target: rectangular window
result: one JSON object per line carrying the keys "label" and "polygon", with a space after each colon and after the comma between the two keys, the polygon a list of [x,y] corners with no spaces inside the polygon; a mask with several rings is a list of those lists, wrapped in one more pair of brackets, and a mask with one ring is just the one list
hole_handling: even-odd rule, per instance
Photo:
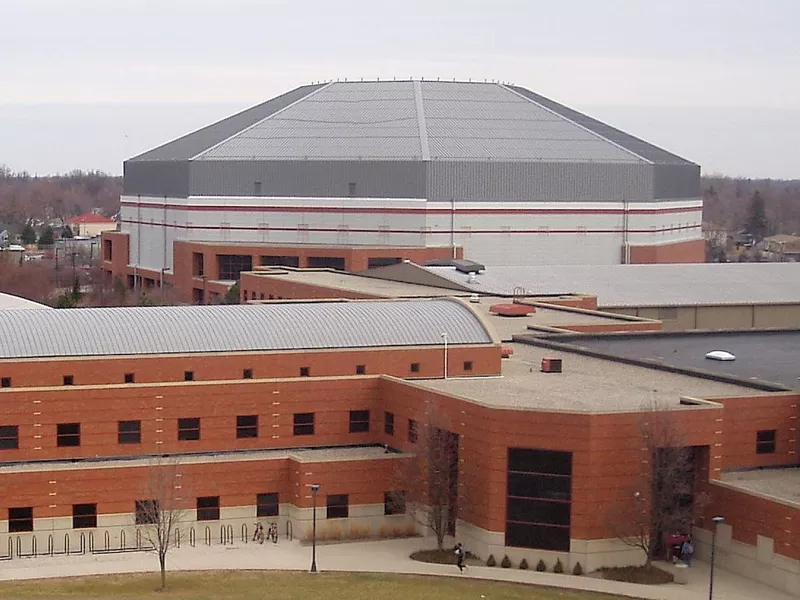
{"label": "rectangular window", "polygon": [[236,429],[236,437],[240,439],[243,438],[258,438],[258,415],[241,415],[237,416]]}
{"label": "rectangular window", "polygon": [[356,368],[356,374],[359,375],[365,375],[366,373],[366,366],[364,365],[357,365]]}
{"label": "rectangular window", "polygon": [[135,383],[135,377],[134,373],[125,373],[124,376],[124,383],[128,384],[132,384]]}
{"label": "rectangular window", "polygon": [[384,426],[385,434],[394,436],[394,414],[391,412],[385,411]]}
{"label": "rectangular window", "polygon": [[463,365],[463,369],[465,372],[469,372],[473,370],[473,365],[472,361],[464,361]]}
{"label": "rectangular window", "polygon": [[303,377],[309,377],[310,375],[310,367],[301,367],[300,370],[300,376]]}
{"label": "rectangular window", "polygon": [[391,515],[406,514],[406,491],[393,491],[391,492],[385,492],[384,497],[384,515]]}
{"label": "rectangular window", "polygon": [[370,419],[370,410],[357,410],[349,412],[349,433],[361,433],[369,431]]}
{"label": "rectangular window", "polygon": [[18,426],[14,425],[5,425],[0,427],[0,450],[11,449],[18,449],[19,447]]}
{"label": "rectangular window", "polygon": [[63,378],[63,385],[66,386],[70,386],[74,385],[74,376],[72,375],[64,375]]}
{"label": "rectangular window", "polygon": [[264,256],[263,254],[260,258],[261,266],[284,266],[298,268],[299,266],[299,256],[282,256],[270,255]]}
{"label": "rectangular window", "polygon": [[118,444],[137,444],[141,443],[141,421],[137,420],[132,420],[128,421],[118,421]]}
{"label": "rectangular window", "polygon": [[0,387],[5,388],[10,388],[11,386],[11,378],[9,377],[4,377],[0,378]]}
{"label": "rectangular window", "polygon": [[184,374],[184,381],[194,381],[194,372],[192,371],[185,371]]}
{"label": "rectangular window", "polygon": [[93,503],[91,504],[73,504],[73,529],[89,528],[93,528],[97,527],[97,505]]}
{"label": "rectangular window", "polygon": [[220,509],[219,496],[214,496],[212,497],[198,497],[196,503],[196,521],[203,521],[220,520]]}
{"label": "rectangular window", "polygon": [[253,377],[253,370],[249,368],[243,370],[243,379],[252,379]]}
{"label": "rectangular window", "polygon": [[352,198],[356,197],[356,187],[357,187],[355,182],[349,182],[348,185],[348,196]]}
{"label": "rectangular window", "polygon": [[80,446],[80,423],[63,423],[57,425],[57,447],[75,447]]}
{"label": "rectangular window", "polygon": [[205,273],[204,272],[204,253],[193,253],[192,266],[192,273],[194,277],[203,277]]}
{"label": "rectangular window", "polygon": [[420,363],[411,363],[410,368],[411,373],[416,373],[420,372]]}
{"label": "rectangular window", "polygon": [[103,240],[103,253],[104,253],[103,257],[105,261],[111,261],[113,258],[113,245],[111,240]]}
{"label": "rectangular window", "polygon": [[418,439],[418,424],[415,420],[409,419],[408,422],[408,438],[409,442],[413,443],[417,443]]}
{"label": "rectangular window", "polygon": [[308,268],[324,268],[342,271],[345,271],[345,259],[337,257],[327,257],[321,256],[313,257],[308,257]]}
{"label": "rectangular window", "polygon": [[138,525],[153,524],[157,524],[159,520],[159,505],[157,500],[137,500],[135,503],[135,523]]}
{"label": "rectangular window", "polygon": [[368,269],[371,269],[386,266],[402,263],[402,257],[369,257],[368,260]]}
{"label": "rectangular window", "polygon": [[293,417],[294,427],[293,433],[297,436],[302,435],[314,435],[314,413],[295,413]]}
{"label": "rectangular window", "polygon": [[17,507],[8,509],[8,532],[12,533],[29,532],[33,531],[33,507]]}
{"label": "rectangular window", "polygon": [[330,519],[335,518],[348,518],[349,514],[349,498],[347,494],[340,494],[336,495],[327,495],[327,511],[326,518]]}
{"label": "rectangular window", "polygon": [[775,453],[776,449],[776,430],[762,430],[757,432],[756,451],[757,454],[768,454]]}
{"label": "rectangular window", "polygon": [[253,271],[252,256],[248,255],[218,255],[217,258],[218,263],[219,279],[225,281],[235,281],[239,280],[241,271]]}
{"label": "rectangular window", "polygon": [[200,440],[200,418],[178,418],[178,440],[183,441],[195,441]]}
{"label": "rectangular window", "polygon": [[271,493],[262,493],[257,495],[256,516],[260,517],[279,516],[279,496],[277,492],[273,492]]}

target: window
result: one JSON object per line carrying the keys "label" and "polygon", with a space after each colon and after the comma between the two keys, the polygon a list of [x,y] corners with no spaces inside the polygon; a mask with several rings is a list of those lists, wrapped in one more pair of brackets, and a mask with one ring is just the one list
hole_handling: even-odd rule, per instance
{"label": "window", "polygon": [[141,421],[137,420],[132,420],[128,421],[118,421],[118,444],[137,444],[141,443]]}
{"label": "window", "polygon": [[70,386],[74,385],[74,376],[72,375],[64,375],[63,378],[63,385],[66,386]]}
{"label": "window", "polygon": [[314,435],[314,413],[294,413],[294,435]]}
{"label": "window", "polygon": [[57,425],[57,447],[75,447],[80,446],[80,423],[63,423]]}
{"label": "window", "polygon": [[775,453],[776,449],[776,430],[762,430],[757,432],[756,453],[759,454],[768,454]]}
{"label": "window", "polygon": [[5,388],[10,388],[11,386],[11,378],[9,377],[4,377],[0,378],[0,387]]}
{"label": "window", "polygon": [[111,240],[103,240],[103,251],[104,255],[103,257],[105,261],[111,261],[113,258],[113,246]]}
{"label": "window", "polygon": [[341,271],[345,271],[345,259],[337,257],[327,257],[321,256],[313,257],[308,257],[308,268],[324,268],[337,270]]}
{"label": "window", "polygon": [[384,515],[391,515],[406,514],[406,502],[405,498],[406,494],[405,491],[395,491],[391,492],[385,492],[384,497]]}
{"label": "window", "polygon": [[125,373],[124,376],[124,383],[128,384],[132,384],[135,383],[135,378],[134,373]]}
{"label": "window", "polygon": [[413,443],[417,443],[418,439],[418,424],[415,420],[409,419],[408,422],[408,438],[409,442]]}
{"label": "window", "polygon": [[236,438],[258,438],[258,415],[241,415],[237,416],[236,429]]}
{"label": "window", "polygon": [[243,379],[252,379],[253,377],[253,370],[249,368],[243,370]]}
{"label": "window", "polygon": [[310,368],[308,367],[301,367],[300,370],[300,376],[303,377],[309,377],[310,375]]}
{"label": "window", "polygon": [[368,260],[368,269],[392,265],[402,263],[402,258],[398,257],[369,257]]}
{"label": "window", "polygon": [[202,521],[219,520],[220,518],[219,496],[215,496],[211,497],[198,497],[196,503],[196,521]]}
{"label": "window", "polygon": [[271,493],[262,493],[257,495],[256,512],[256,516],[258,517],[279,516],[279,496],[277,492],[273,492]]}
{"label": "window", "polygon": [[195,441],[200,440],[200,418],[178,418],[178,440],[183,441]]}
{"label": "window", "polygon": [[248,255],[218,255],[217,257],[219,274],[218,279],[225,281],[234,281],[239,280],[241,271],[253,271],[252,256]]}
{"label": "window", "polygon": [[185,371],[184,374],[184,381],[194,381],[194,372],[192,371]]}
{"label": "window", "polygon": [[466,372],[472,371],[473,367],[473,365],[472,361],[464,361],[463,366],[463,370]]}
{"label": "window", "polygon": [[410,371],[413,373],[419,373],[420,371],[420,363],[411,363],[410,367]]}
{"label": "window", "polygon": [[262,182],[260,181],[255,181],[254,184],[254,196],[261,196],[262,194]]}
{"label": "window", "polygon": [[18,426],[14,425],[6,425],[4,426],[0,426],[0,450],[11,449],[19,449]]}
{"label": "window", "polygon": [[390,435],[394,435],[394,413],[386,411],[384,417],[384,426],[385,434]]}
{"label": "window", "polygon": [[261,255],[260,260],[262,266],[285,266],[297,268],[299,267],[299,256],[284,256],[266,255],[268,256]]}
{"label": "window", "polygon": [[97,513],[96,504],[92,503],[93,504],[73,504],[73,529],[89,528],[93,528],[97,527]]}
{"label": "window", "polygon": [[356,368],[356,374],[359,375],[365,375],[366,373],[366,365],[357,365]]}
{"label": "window", "polygon": [[349,433],[361,433],[369,431],[370,417],[370,410],[357,410],[349,412]]}
{"label": "window", "polygon": [[157,500],[137,500],[135,503],[135,524],[139,525],[152,524],[157,524],[159,520],[159,505]]}
{"label": "window", "polygon": [[347,518],[349,515],[349,498],[347,494],[340,494],[336,495],[327,495],[327,513],[326,518],[330,519],[335,518]]}
{"label": "window", "polygon": [[356,195],[356,191],[357,187],[355,182],[349,182],[348,185],[348,196],[352,198],[357,196]]}
{"label": "window", "polygon": [[205,273],[204,272],[204,254],[202,253],[194,252],[192,260],[192,273],[194,277],[203,277]]}
{"label": "window", "polygon": [[33,511],[32,507],[17,507],[8,509],[8,533],[30,532],[33,531]]}

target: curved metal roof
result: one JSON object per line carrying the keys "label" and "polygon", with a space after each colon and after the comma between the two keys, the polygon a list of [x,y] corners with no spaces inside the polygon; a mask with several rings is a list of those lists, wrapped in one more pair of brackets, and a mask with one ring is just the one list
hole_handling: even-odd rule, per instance
{"label": "curved metal roof", "polygon": [[0,358],[70,357],[185,353],[320,349],[434,345],[442,344],[442,333],[447,333],[449,345],[493,343],[493,339],[479,316],[463,303],[445,299],[435,300],[290,303],[255,305],[96,308],[50,310],[0,311]]}

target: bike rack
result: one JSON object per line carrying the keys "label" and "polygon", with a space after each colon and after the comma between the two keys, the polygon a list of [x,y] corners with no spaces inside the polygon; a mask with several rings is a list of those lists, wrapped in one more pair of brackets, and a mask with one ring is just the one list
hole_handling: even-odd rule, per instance
{"label": "bike rack", "polygon": [[13,557],[13,541],[11,537],[9,537],[8,540],[8,550],[7,554],[0,556],[0,560],[11,560]]}
{"label": "bike rack", "polygon": [[241,529],[241,538],[242,542],[246,544],[249,542],[249,538],[246,524],[242,524]]}
{"label": "bike rack", "polygon": [[286,538],[290,541],[294,540],[293,539],[293,527],[292,523],[290,519],[287,519],[286,526]]}
{"label": "bike rack", "polygon": [[210,546],[212,545],[212,538],[211,531],[209,526],[205,526],[204,536],[205,545]]}

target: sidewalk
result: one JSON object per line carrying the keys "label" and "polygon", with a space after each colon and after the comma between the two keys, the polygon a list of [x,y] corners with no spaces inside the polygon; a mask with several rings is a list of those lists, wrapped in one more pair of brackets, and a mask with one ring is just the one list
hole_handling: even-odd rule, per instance
{"label": "sidewalk", "polygon": [[[319,545],[317,549],[317,563],[319,571],[352,571],[468,577],[571,588],[656,600],[704,600],[708,598],[708,564],[696,562],[689,571],[689,583],[685,585],[648,586],[622,583],[586,577],[479,566],[469,567],[464,575],[459,574],[455,566],[420,563],[407,558],[411,552],[430,542],[418,538],[398,540]],[[260,570],[265,569],[288,570],[308,570],[311,560],[311,547],[282,540],[277,544],[248,544],[172,549],[167,558],[168,570]],[[123,554],[15,559],[4,563],[0,569],[0,580],[31,579],[134,572],[156,572],[158,559],[151,553],[127,553]],[[715,573],[714,600],[798,600],[778,591],[718,568]]]}

